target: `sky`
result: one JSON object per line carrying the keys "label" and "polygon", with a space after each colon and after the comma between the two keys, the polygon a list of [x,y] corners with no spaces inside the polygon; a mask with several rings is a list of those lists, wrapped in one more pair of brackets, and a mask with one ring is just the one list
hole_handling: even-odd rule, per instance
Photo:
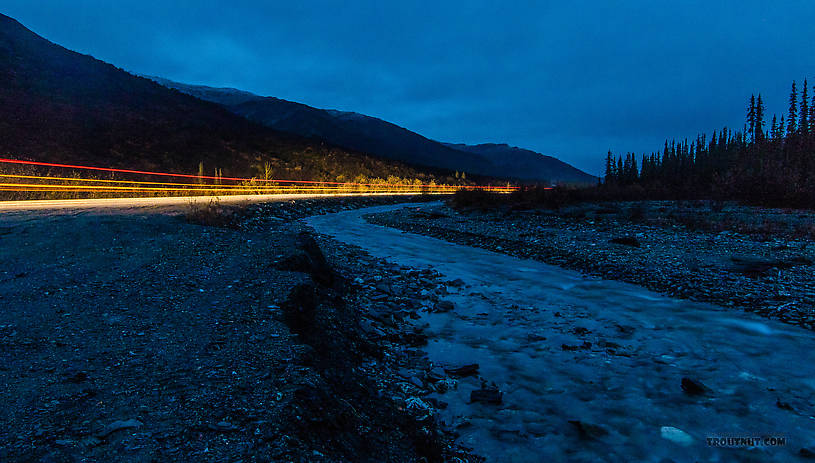
{"label": "sky", "polygon": [[49,40],[136,73],[160,76],[181,82],[236,88],[325,108],[353,111],[381,118],[437,140],[456,143],[507,143],[557,157],[593,174],[600,174],[608,149],[617,154],[651,152],[660,148],[666,138],[695,138],[697,134],[726,126],[741,128],[749,95],[762,92],[769,113],[784,113],[792,79],[815,81],[815,2],[810,0],[760,1],[673,0],[567,1],[388,1],[162,0],[4,0],[0,10]]}

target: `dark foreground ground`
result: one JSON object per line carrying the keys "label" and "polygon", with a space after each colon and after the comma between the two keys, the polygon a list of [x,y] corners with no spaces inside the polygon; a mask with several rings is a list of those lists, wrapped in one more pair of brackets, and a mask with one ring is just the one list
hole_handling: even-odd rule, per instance
{"label": "dark foreground ground", "polygon": [[420,211],[406,209],[392,213],[367,216],[374,223],[525,258],[529,258],[607,278],[629,282],[675,297],[711,302],[809,328],[815,328],[815,213],[808,211],[753,208],[731,204],[725,205],[702,202],[634,202],[620,203],[581,204],[556,210],[536,209],[517,210],[507,207],[455,209],[446,205]]}
{"label": "dark foreground ground", "polygon": [[[433,417],[436,404],[421,397],[455,384],[455,378],[430,362],[422,350],[426,337],[407,323],[424,307],[432,307],[454,282],[441,281],[432,270],[398,267],[322,237],[310,238],[297,218],[390,200],[332,199],[253,206],[236,214],[199,210],[194,218],[217,226],[191,224],[178,214],[138,212],[8,213],[0,217],[0,406],[0,461],[76,462],[81,461],[479,461],[451,443],[453,436]],[[806,232],[812,215],[732,208],[721,211],[729,220],[710,221],[712,211],[701,206],[650,203],[576,206],[559,212],[495,210],[458,212],[446,206],[420,211],[408,209],[369,218],[377,223],[629,281],[676,296],[706,300],[812,328],[815,321],[814,249]]]}
{"label": "dark foreground ground", "polygon": [[442,461],[459,455],[462,461],[470,461],[423,411],[409,400],[424,383],[396,374],[406,368],[429,369],[426,358],[415,348],[423,342],[420,334],[395,328],[398,322],[416,312],[410,300],[383,291],[416,294],[437,284],[431,271],[394,268],[352,249],[322,241],[327,260],[323,261],[319,248],[295,218],[390,200],[311,200],[255,206],[216,227],[185,223],[184,216],[133,211],[123,214],[105,212],[4,214],[0,219],[0,383],[0,461],[156,461]]}

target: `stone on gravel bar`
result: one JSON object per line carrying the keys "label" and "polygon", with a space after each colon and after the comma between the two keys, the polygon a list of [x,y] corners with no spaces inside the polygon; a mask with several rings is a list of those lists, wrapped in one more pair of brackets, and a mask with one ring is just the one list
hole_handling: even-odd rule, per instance
{"label": "stone on gravel bar", "polygon": [[447,312],[452,311],[455,307],[455,306],[452,302],[444,300],[437,302],[434,307],[435,311],[440,312]]}
{"label": "stone on gravel bar", "polygon": [[413,376],[408,379],[408,382],[418,388],[423,388],[424,384],[422,380],[417,376]]}
{"label": "stone on gravel bar", "polygon": [[680,445],[684,446],[688,446],[693,444],[694,439],[686,432],[682,430],[675,427],[667,426],[663,426],[660,431],[661,437],[665,439]]}
{"label": "stone on gravel bar", "polygon": [[435,367],[429,371],[427,375],[428,380],[433,381],[439,381],[445,378],[445,370],[440,367]]}
{"label": "stone on gravel bar", "polygon": [[115,421],[107,426],[100,432],[97,435],[97,437],[105,437],[115,432],[126,429],[135,428],[139,428],[143,425],[141,422],[135,419],[128,419],[130,420]]}

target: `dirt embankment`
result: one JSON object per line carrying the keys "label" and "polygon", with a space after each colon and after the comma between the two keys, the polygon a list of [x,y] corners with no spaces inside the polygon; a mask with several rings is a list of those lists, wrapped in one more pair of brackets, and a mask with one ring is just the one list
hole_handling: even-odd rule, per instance
{"label": "dirt embankment", "polygon": [[318,245],[295,218],[369,204],[371,200],[332,199],[255,206],[216,228],[185,223],[184,217],[131,211],[124,215],[108,211],[56,215],[12,213],[0,218],[0,349],[0,456],[3,461],[419,461],[442,461],[455,455],[468,462],[428,412],[411,399],[424,384],[409,384],[397,374],[402,369],[428,366],[417,347],[424,341],[421,333],[404,329],[401,322],[411,314],[383,290],[410,282],[409,292],[436,285],[433,272],[392,268],[361,253],[323,240]]}
{"label": "dirt embankment", "polygon": [[369,216],[368,220],[374,223],[521,257],[534,259],[606,278],[631,282],[672,296],[710,302],[758,313],[767,317],[815,329],[815,248],[812,244],[812,234],[815,230],[815,213],[702,203],[647,202],[586,204],[567,207],[560,210],[515,210],[505,207],[485,209],[454,209],[446,205],[420,211],[405,209],[394,212]]}

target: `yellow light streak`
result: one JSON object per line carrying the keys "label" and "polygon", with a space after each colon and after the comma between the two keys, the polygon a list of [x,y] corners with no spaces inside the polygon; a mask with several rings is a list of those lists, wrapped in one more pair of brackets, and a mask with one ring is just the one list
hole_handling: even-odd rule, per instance
{"label": "yellow light streak", "polygon": [[[337,188],[348,189],[359,188],[359,185],[349,184],[346,186],[320,186],[298,185],[274,185],[276,186],[262,185],[255,186],[247,185],[224,185],[157,182],[137,181],[75,178],[64,177],[42,176],[11,174],[0,174],[0,178],[10,178],[52,180],[72,182],[81,182],[144,185],[181,186],[196,188],[203,188],[216,186],[223,189],[236,188],[272,188],[276,189],[281,188],[307,188],[312,189]],[[394,189],[405,188],[436,188],[440,189],[459,188],[463,187],[449,185],[428,185],[418,186],[405,184],[394,187]],[[387,187],[386,184],[381,187]],[[471,186],[465,186],[466,189]]]}

